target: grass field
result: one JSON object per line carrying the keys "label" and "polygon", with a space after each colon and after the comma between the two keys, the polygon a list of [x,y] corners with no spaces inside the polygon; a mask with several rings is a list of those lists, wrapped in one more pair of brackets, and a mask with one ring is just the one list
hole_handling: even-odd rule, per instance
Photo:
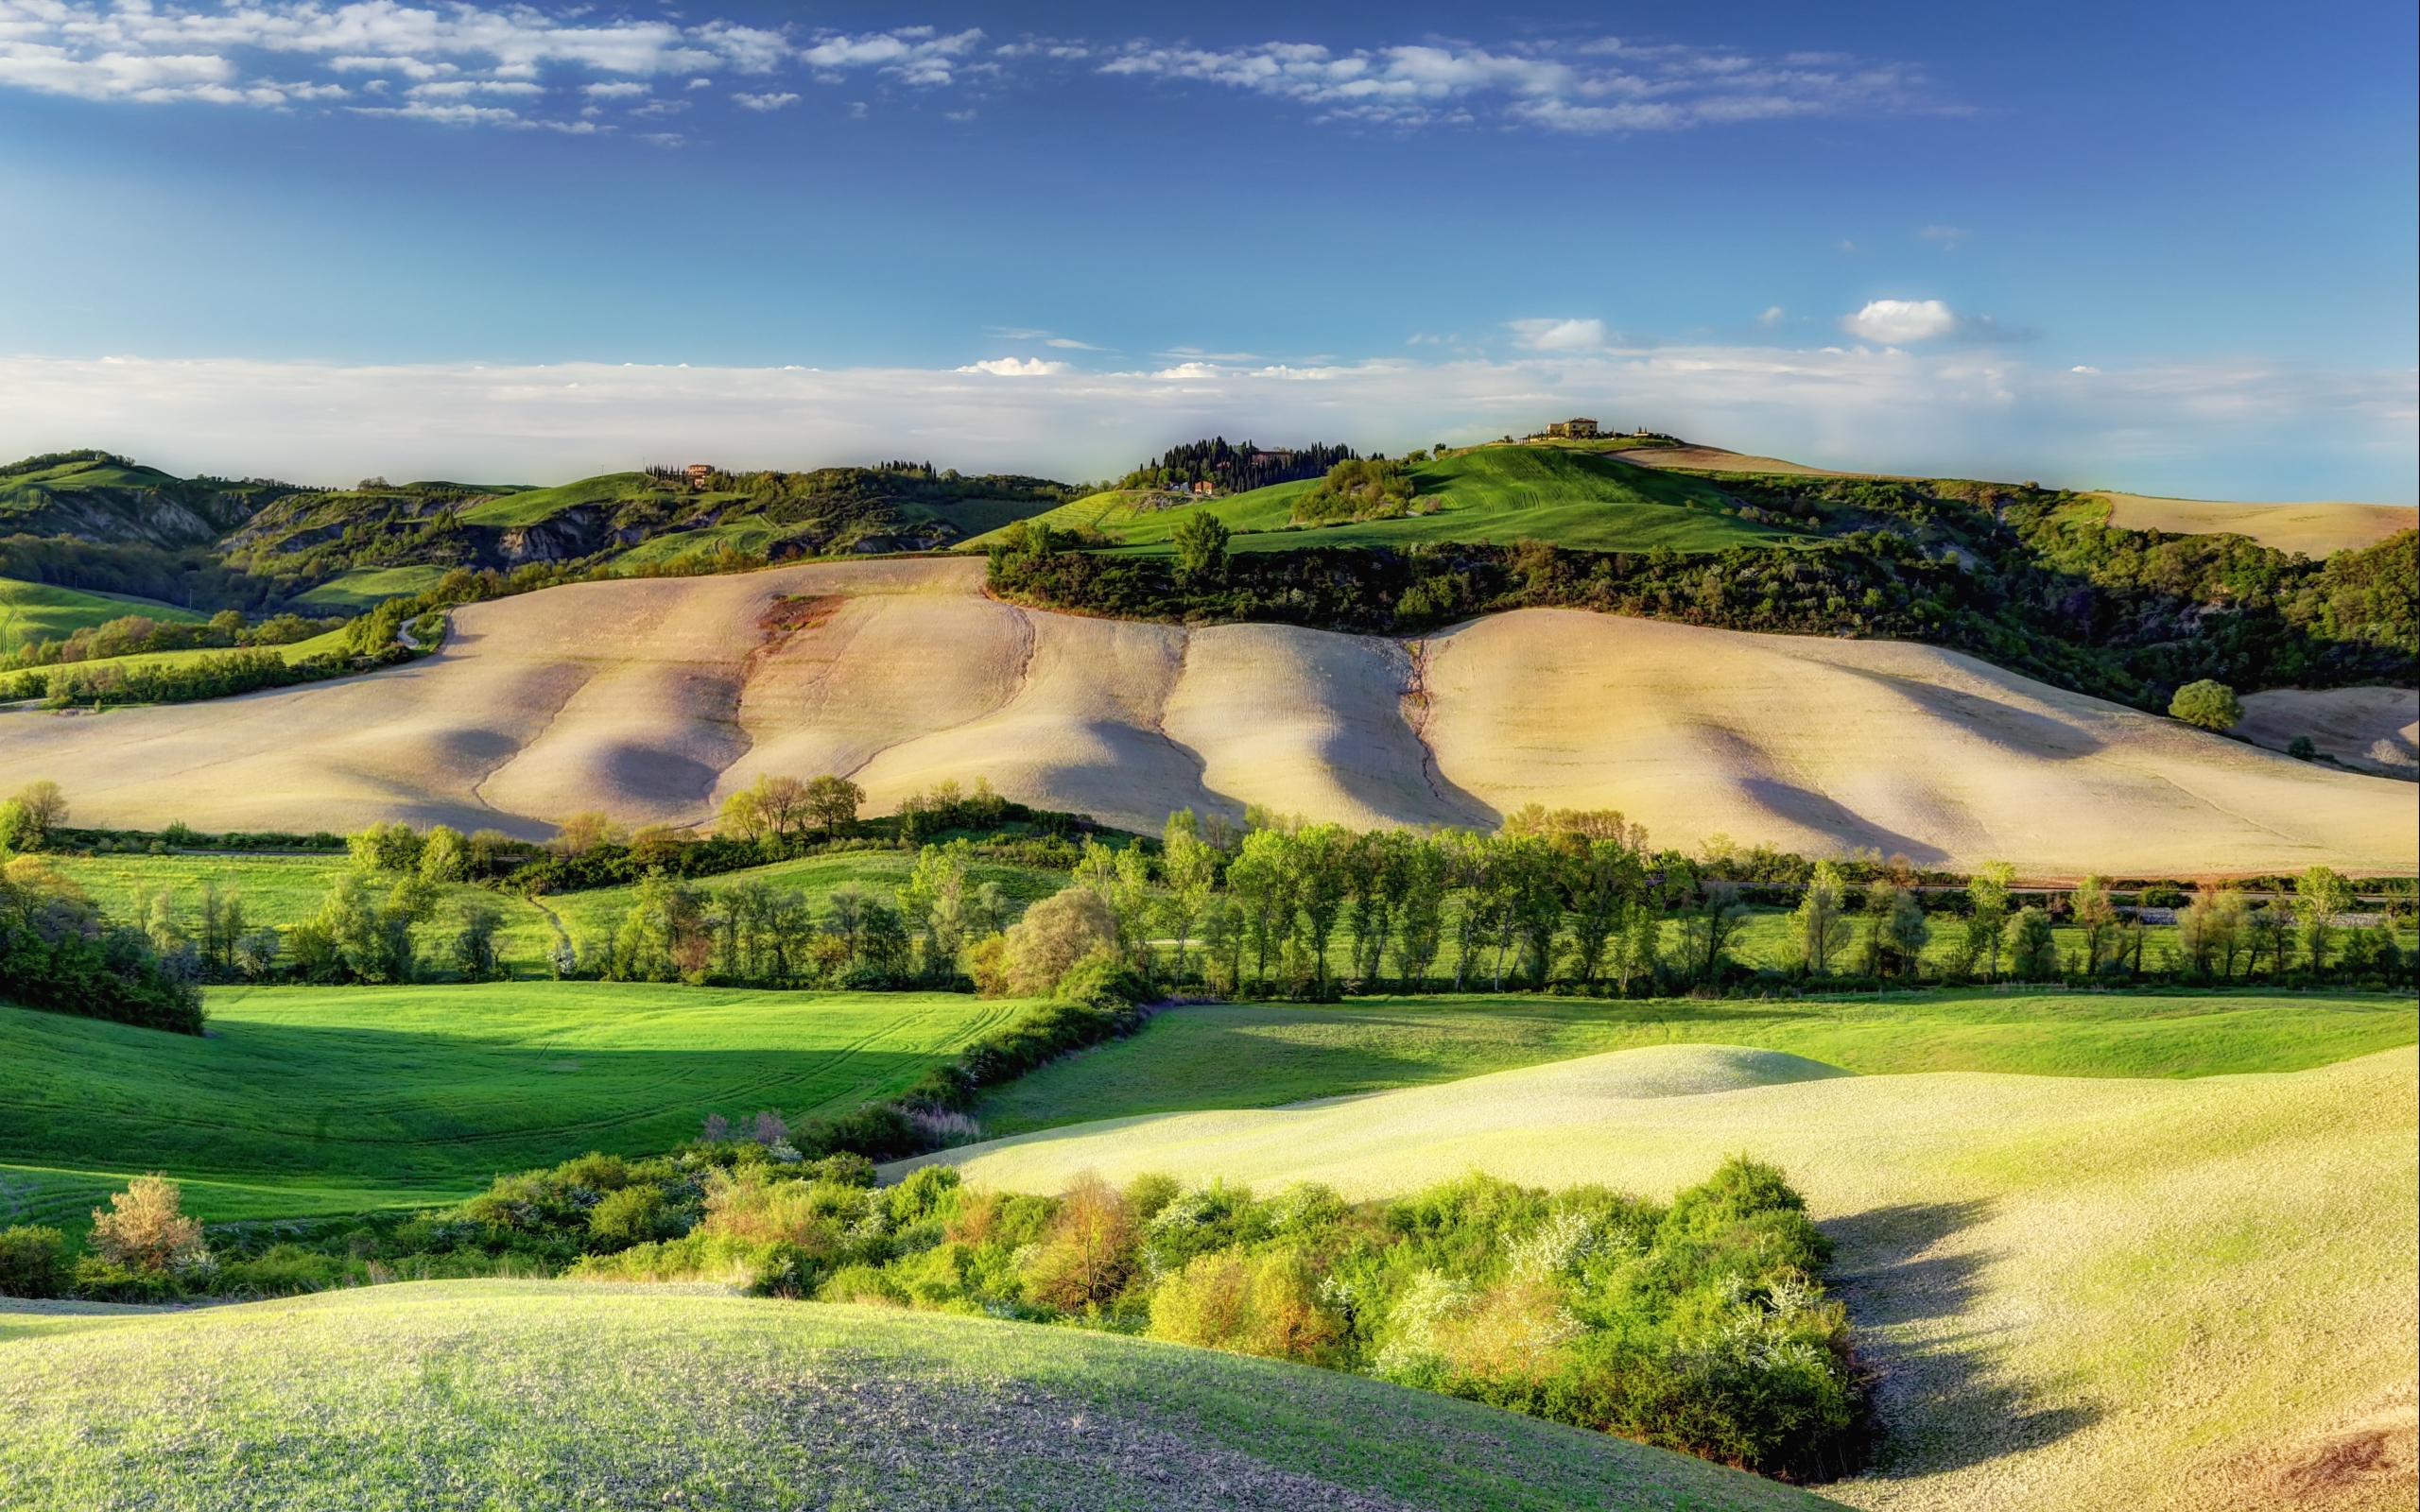
{"label": "grass field", "polygon": [[447,569],[428,564],[396,567],[354,569],[343,572],[299,595],[298,602],[320,614],[361,612],[389,597],[416,594],[437,584]]}
{"label": "grass field", "polygon": [[1699,1179],[1718,1155],[1739,1150],[1781,1164],[1840,1249],[1831,1275],[1861,1333],[1888,1428],[1879,1467],[1864,1478],[1823,1488],[1829,1499],[1882,1512],[2137,1512],[2259,1506],[2410,1507],[2415,1490],[2413,1383],[2420,1363],[2412,1279],[2420,1261],[2420,1066],[2408,1047],[2290,1074],[2149,1079],[1994,1074],[1835,1075],[1772,1051],[1662,1045],[1288,1110],[1178,1113],[1056,1130],[947,1153],[972,1181],[1015,1191],[1052,1190],[1087,1168],[1115,1182],[1148,1171],[1271,1187],[1317,1179],[1353,1197],[1405,1193],[1473,1169],[1540,1186],[1596,1181],[1654,1196]]}
{"label": "grass field", "polygon": [[500,1173],[560,1160],[593,1148],[623,1153],[657,1152],[695,1135],[704,1115],[777,1108],[786,1116],[842,1110],[902,1091],[929,1068],[1018,1011],[1019,1005],[949,994],[769,992],[616,984],[506,983],[470,987],[211,989],[209,1037],[199,1039],[0,1006],[0,1158],[15,1211],[53,1222],[78,1220],[104,1187],[148,1169],[223,1184],[192,1191],[192,1209],[210,1220],[454,1199]]}
{"label": "grass field", "polygon": [[1511,542],[1525,536],[1583,549],[1708,551],[1796,536],[1730,515],[1719,491],[1695,478],[1645,472],[1576,449],[1496,445],[1410,466],[1426,513],[1403,518],[1320,527],[1291,527],[1288,520],[1296,499],[1318,486],[1316,479],[1288,483],[1203,503],[1145,513],[1135,507],[1149,495],[1119,493],[1091,496],[1036,517],[1057,527],[1095,526],[1118,539],[1128,550],[1167,555],[1176,528],[1189,515],[1207,512],[1236,531],[1230,550],[1267,551],[1334,545],[1402,545],[1425,541]]}
{"label": "grass field", "polygon": [[55,1509],[151,1505],[371,1509],[683,1507],[1105,1512],[1109,1509],[1391,1512],[1428,1509],[1809,1509],[1826,1504],[1793,1489],[1652,1449],[1348,1375],[1095,1332],[981,1319],[564,1282],[427,1282],[186,1313],[0,1311],[0,1477],[11,1507]]}
{"label": "grass field", "polygon": [[164,622],[193,623],[209,616],[158,601],[128,595],[69,589],[52,585],[0,578],[0,654],[8,654],[43,639],[63,640],[75,630],[136,614]]}
{"label": "grass field", "polygon": [[977,1111],[987,1130],[1002,1134],[1087,1120],[1195,1109],[1261,1108],[1439,1082],[1639,1046],[1697,1043],[1772,1048],[1862,1074],[1950,1071],[2103,1077],[2184,1077],[2308,1069],[2420,1040],[2420,1005],[2387,995],[2087,995],[1943,991],[1849,1001],[1597,1000],[1507,996],[1368,998],[1323,1005],[1223,1004],[1164,1009],[1136,1036],[1047,1066],[990,1095]]}

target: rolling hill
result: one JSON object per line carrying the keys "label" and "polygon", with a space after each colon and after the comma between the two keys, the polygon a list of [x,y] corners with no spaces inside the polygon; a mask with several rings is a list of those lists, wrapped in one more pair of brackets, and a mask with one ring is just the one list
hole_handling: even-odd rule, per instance
{"label": "rolling hill", "polygon": [[0,535],[68,536],[94,542],[143,544],[168,549],[207,544],[240,524],[269,501],[292,490],[292,486],[257,480],[183,479],[107,453],[87,451],[37,455],[0,469]]}
{"label": "rolling hill", "polygon": [[624,984],[545,982],[389,988],[214,989],[206,1039],[0,1005],[0,1219],[70,1224],[130,1175],[159,1169],[199,1182],[189,1207],[212,1221],[459,1200],[501,1172],[551,1162],[592,1148],[631,1155],[657,1152],[696,1135],[702,1117],[779,1108],[794,1118],[893,1095],[1022,1006],[956,994],[774,992]]}
{"label": "rolling hill", "polygon": [[[1233,551],[1280,551],[1320,546],[1405,546],[1420,542],[1464,541],[1507,544],[1525,536],[1581,549],[1705,551],[1791,539],[1795,532],[1737,517],[1737,502],[1693,479],[1642,472],[1590,451],[1560,447],[1491,445],[1409,465],[1421,513],[1401,518],[1314,527],[1289,524],[1294,501],[1318,487],[1317,479],[1283,484],[1208,501],[1185,504],[1173,495],[1127,491],[1087,496],[1035,517],[1057,529],[1099,529],[1128,550],[1168,555],[1177,524],[1193,514],[1212,514],[1236,533],[1229,545]],[[970,540],[969,547],[987,546],[996,534]]]}
{"label": "rolling hill", "polygon": [[1812,1512],[1830,1504],[1805,1492],[1654,1449],[1350,1375],[1086,1331],[859,1307],[741,1298],[693,1288],[488,1281],[405,1284],[178,1314],[0,1302],[0,1477],[14,1507],[51,1509],[146,1504],[171,1493],[180,1504],[378,1509],[679,1507],[1098,1512],[1537,1512],[1584,1505],[1694,1512]]}
{"label": "rolling hill", "polygon": [[1743,1150],[1784,1165],[1841,1249],[1833,1270],[1878,1366],[1886,1437],[1875,1470],[1824,1489],[1827,1500],[1876,1509],[2140,1509],[2409,1506],[2414,1488],[2414,1375],[2420,1373],[2420,1326],[2411,1293],[2420,1163],[2420,1065],[2409,1048],[2292,1074],[2145,1081],[1955,1074],[1849,1076],[1775,1051],[1675,1046],[1635,1050],[1293,1109],[1171,1114],[1068,1128],[944,1153],[972,1181],[1011,1190],[1053,1190],[1082,1169],[1120,1181],[1146,1171],[1272,1186],[1315,1179],[1354,1197],[1405,1193],[1472,1169],[1539,1186],[1593,1181],[1659,1196],[1696,1177],[1709,1150]]}
{"label": "rolling hill", "polygon": [[[929,559],[810,565],[736,576],[582,584],[462,608],[442,651],[391,671],[212,703],[114,711],[98,716],[1,714],[0,790],[40,776],[66,782],[81,820],[147,828],[347,830],[385,817],[544,833],[551,819],[601,806],[627,822],[695,823],[761,772],[852,774],[877,813],[942,780],[985,777],[1015,799],[1153,832],[1172,808],[1237,812],[1245,803],[1356,824],[1485,825],[1520,805],[1620,809],[1664,844],[1693,845],[1712,832],[1808,852],[1869,845],[1932,864],[2003,858],[2051,875],[2090,868],[2149,875],[2292,870],[2319,862],[2359,869],[2411,870],[2419,847],[2406,784],[2316,767],[1913,644],[1760,635],[1568,610],[1519,610],[1409,642],[1262,624],[1182,627],[1046,613],[984,598],[980,562]],[[811,601],[795,632],[758,627],[779,594]]]}
{"label": "rolling hill", "polygon": [[0,578],[0,654],[6,654],[43,639],[62,640],[77,629],[95,627],[121,617],[139,615],[161,621],[194,623],[209,617],[176,606],[136,596],[78,590]]}

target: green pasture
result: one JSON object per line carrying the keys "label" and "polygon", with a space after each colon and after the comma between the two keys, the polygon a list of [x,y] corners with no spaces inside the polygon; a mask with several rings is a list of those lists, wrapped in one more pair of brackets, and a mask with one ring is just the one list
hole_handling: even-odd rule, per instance
{"label": "green pasture", "polygon": [[1235,531],[1232,551],[1292,550],[1315,546],[1400,546],[1439,541],[1505,544],[1529,537],[1580,549],[1707,551],[1802,537],[1726,513],[1727,500],[1703,480],[1632,467],[1587,450],[1493,445],[1410,466],[1425,513],[1395,519],[1301,528],[1288,524],[1296,499],[1318,486],[1316,479],[1288,483],[1216,500],[1146,513],[1134,507],[1147,495],[1125,493],[1095,495],[1035,517],[1056,526],[1092,525],[1116,538],[1124,549],[1141,554],[1168,555],[1176,527],[1190,514],[1209,512]]}
{"label": "green pasture", "polygon": [[522,1509],[664,1506],[741,1509],[1246,1509],[1404,1506],[1534,1512],[1585,1505],[1739,1511],[1828,1506],[1807,1493],[1651,1448],[1351,1375],[1088,1331],[940,1314],[737,1297],[695,1288],[479,1280],[402,1284],[166,1314],[0,1301],[0,1479],[12,1507],[57,1509],[134,1505]]}
{"label": "green pasture", "polygon": [[148,1169],[194,1181],[190,1205],[205,1218],[339,1211],[462,1196],[499,1173],[558,1161],[592,1148],[626,1153],[656,1152],[695,1135],[702,1117],[776,1108],[788,1117],[840,1111],[898,1092],[1022,1007],[957,994],[776,992],[594,982],[382,988],[210,988],[204,1039],[0,1006],[0,1161],[17,1220],[76,1221],[100,1189]]}
{"label": "green pasture", "polygon": [[356,613],[372,608],[388,598],[416,594],[437,585],[448,569],[440,566],[424,564],[380,568],[358,568],[340,573],[297,597],[298,604],[324,614],[332,612]]}
{"label": "green pasture", "polygon": [[[458,517],[462,524],[501,527],[517,527],[537,524],[564,509],[583,505],[600,505],[608,507],[665,491],[665,485],[646,472],[633,472],[600,475],[553,487],[517,489],[464,508]],[[715,495],[695,495],[701,502]]]}
{"label": "green pasture", "polygon": [[130,615],[143,615],[158,621],[188,623],[205,620],[209,616],[159,601],[129,595],[72,589],[0,577],[0,654],[9,653],[41,640],[62,640],[76,630]]}
{"label": "green pasture", "polygon": [[1358,998],[1334,1005],[1210,1004],[1164,1009],[1136,1037],[1055,1062],[989,1095],[977,1112],[988,1132],[1004,1133],[1147,1113],[1265,1107],[1421,1085],[1639,1046],[1696,1043],[1777,1049],[1864,1074],[1960,1071],[2091,1077],[2188,1077],[2313,1068],[2420,1040],[2420,1007],[2411,998],[2362,993],[2127,993],[1999,992],[1986,989],[1897,993],[1841,1000],[1610,1000],[1508,995]]}

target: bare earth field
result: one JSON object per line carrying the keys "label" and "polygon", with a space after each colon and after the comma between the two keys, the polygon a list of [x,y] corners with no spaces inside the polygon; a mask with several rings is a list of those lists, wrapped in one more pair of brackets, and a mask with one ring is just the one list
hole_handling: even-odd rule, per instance
{"label": "bare earth field", "polygon": [[2420,690],[2366,687],[2311,691],[2284,689],[2251,694],[2242,699],[2245,716],[2231,732],[2257,746],[2284,751],[2297,736],[2309,736],[2318,750],[2352,769],[2408,779],[2420,777]]}
{"label": "bare earth field", "polygon": [[2336,502],[2261,504],[2173,499],[2110,492],[2098,495],[2110,501],[2109,524],[2119,528],[2184,534],[2230,533],[2243,535],[2272,548],[2320,558],[2341,550],[2367,547],[2420,524],[2420,511],[2411,507]]}
{"label": "bare earth field", "polygon": [[[602,807],[628,823],[705,821],[723,794],[767,771],[853,775],[876,814],[940,780],[986,778],[1010,797],[1154,832],[1170,810],[1267,808],[1365,826],[1484,824],[1520,804],[1621,809],[1663,844],[1697,845],[1710,831],[1807,851],[1868,845],[1930,863],[2005,858],[2031,871],[2107,870],[2179,874],[2341,867],[2408,871],[2420,857],[2407,785],[2307,765],[1916,644],[1756,635],[1558,610],[1500,614],[1413,644],[1265,625],[1186,628],[1029,611],[983,597],[981,562],[928,559],[804,566],[740,576],[594,583],[464,608],[438,655],[381,674],[213,702],[79,715],[0,713],[0,790],[41,776],[64,782],[81,821],[147,828],[343,830],[391,817],[540,834],[567,814]],[[759,627],[778,594],[819,601],[794,632]]]}
{"label": "bare earth field", "polygon": [[1608,454],[1613,459],[1634,465],[1664,470],[1753,472],[1813,476],[1842,477],[1872,476],[1876,474],[1839,472],[1762,455],[1740,454],[1715,447],[1691,445],[1680,447],[1655,447]]}
{"label": "bare earth field", "polygon": [[1877,1468],[1822,1494],[1876,1512],[2411,1507],[2420,1329],[2412,1290],[2420,1205],[2420,1065],[2409,1048],[2297,1073],[2161,1081],[1966,1074],[1852,1076],[1779,1051],[1676,1045],[1628,1051],[1418,1088],[1271,1110],[1169,1114],[1085,1125],[945,1153],[972,1182],[1011,1190],[1054,1190],[1086,1168],[1117,1181],[1152,1170],[1191,1180],[1324,1181],[1352,1198],[1400,1194],[1476,1169],[1536,1186],[1597,1182],[1658,1197],[1703,1177],[1720,1152],[1745,1151],[1783,1165],[1840,1249],[1835,1271],[1877,1366],[1888,1437]]}

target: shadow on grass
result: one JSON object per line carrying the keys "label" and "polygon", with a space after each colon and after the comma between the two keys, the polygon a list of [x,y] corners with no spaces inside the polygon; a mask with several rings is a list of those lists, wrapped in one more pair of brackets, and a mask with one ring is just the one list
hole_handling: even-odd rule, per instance
{"label": "shadow on grass", "polygon": [[1972,1318],[1988,1253],[1941,1251],[1945,1241],[1989,1217],[1989,1202],[1895,1205],[1827,1221],[1821,1226],[1837,1246],[1830,1283],[1848,1310],[1865,1365],[1876,1373],[1873,1398],[1882,1429],[1869,1475],[1903,1478],[1952,1470],[2055,1442],[2098,1421],[2101,1411],[2090,1406],[2034,1407],[2021,1388],[1994,1378],[1992,1364],[2001,1340],[1999,1329]]}

